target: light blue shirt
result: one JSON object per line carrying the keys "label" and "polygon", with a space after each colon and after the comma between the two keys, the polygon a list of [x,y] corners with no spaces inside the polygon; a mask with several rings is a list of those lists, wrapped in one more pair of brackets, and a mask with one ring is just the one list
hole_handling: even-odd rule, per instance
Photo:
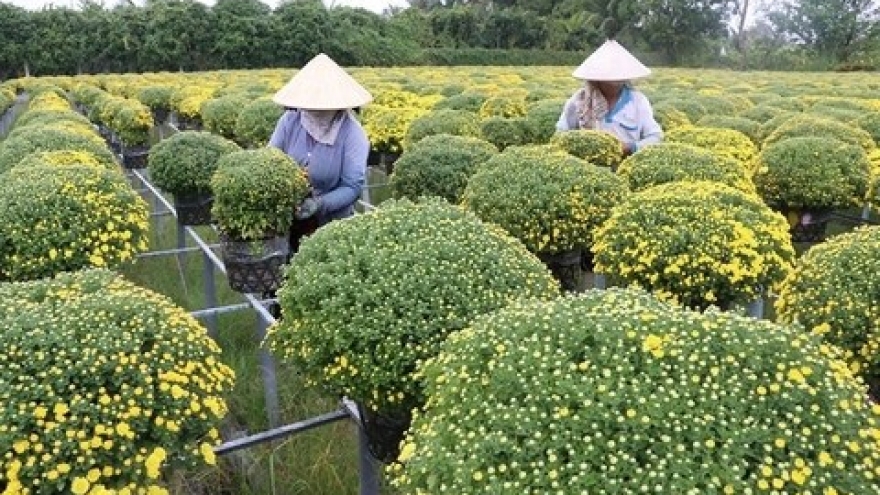
{"label": "light blue shirt", "polygon": [[321,198],[322,207],[318,214],[318,222],[322,225],[331,220],[344,218],[354,214],[354,205],[359,198],[365,183],[366,167],[370,146],[366,133],[354,117],[347,110],[334,144],[329,145],[318,142],[312,138],[300,123],[301,115],[298,110],[288,110],[280,117],[268,145],[277,148],[284,152],[307,170],[309,178],[315,197]]}
{"label": "light blue shirt", "polygon": [[[625,86],[622,91],[615,105],[599,123],[600,129],[611,133],[618,137],[624,143],[634,145],[636,150],[648,145],[658,143],[663,139],[663,133],[661,127],[656,121],[653,114],[653,110],[647,98],[640,92]],[[579,128],[578,102],[582,96],[583,88],[572,96],[566,103],[556,127],[558,131],[575,130]]]}

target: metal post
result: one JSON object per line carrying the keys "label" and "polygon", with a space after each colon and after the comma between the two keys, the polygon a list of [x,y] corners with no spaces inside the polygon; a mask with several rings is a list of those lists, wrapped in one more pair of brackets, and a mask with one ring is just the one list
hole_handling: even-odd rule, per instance
{"label": "metal post", "polygon": [[593,273],[593,284],[594,288],[602,290],[606,289],[607,283],[605,275],[600,273]]}
{"label": "metal post", "polygon": [[359,495],[379,495],[380,491],[379,474],[379,464],[370,451],[367,437],[363,428],[358,423],[359,465]]}
{"label": "metal post", "polygon": [[[205,308],[212,308],[217,305],[216,286],[214,265],[212,260],[207,254],[203,252],[203,272],[204,284]],[[205,322],[209,336],[215,340],[217,339],[217,314],[210,314],[205,317]]]}
{"label": "metal post", "polygon": [[760,296],[753,301],[747,306],[748,315],[754,318],[763,319],[764,315],[764,304],[765,306],[764,298]]}
{"label": "metal post", "polygon": [[263,379],[265,401],[268,419],[270,428],[276,428],[280,423],[279,400],[278,401],[277,383],[274,359],[268,348],[263,344],[266,336],[269,323],[258,314],[258,327],[257,336],[260,346],[259,354],[260,356],[260,366]]}
{"label": "metal post", "polygon": [[871,206],[872,205],[868,204],[863,207],[861,217],[862,220],[868,220],[870,219],[871,207]]}
{"label": "metal post", "polygon": [[183,270],[186,258],[186,254],[184,250],[187,245],[187,239],[185,226],[176,221],[177,225],[177,249],[182,250],[178,254],[178,260],[181,266],[181,270]]}

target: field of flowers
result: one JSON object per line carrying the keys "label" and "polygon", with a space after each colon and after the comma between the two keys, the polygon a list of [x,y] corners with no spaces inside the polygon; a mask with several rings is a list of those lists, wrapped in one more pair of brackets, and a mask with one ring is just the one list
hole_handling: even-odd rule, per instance
{"label": "field of flowers", "polygon": [[[292,202],[304,193],[305,176],[288,158],[264,148],[282,110],[270,98],[292,75],[281,70],[109,75],[21,79],[0,83],[0,112],[15,110],[15,122],[0,139],[0,380],[0,494],[354,493],[349,429],[334,427],[307,437],[317,449],[291,443],[255,450],[258,461],[218,460],[212,450],[236,424],[249,431],[265,427],[254,354],[261,344],[279,359],[285,420],[304,419],[346,396],[358,402],[369,420],[396,424],[380,452],[389,493],[813,493],[880,493],[880,251],[880,228],[873,226],[880,193],[880,84],[875,75],[747,73],[662,69],[635,86],[651,99],[665,141],[626,158],[614,138],[596,131],[554,132],[564,101],[578,88],[567,67],[475,68],[361,68],[350,71],[376,98],[358,113],[373,145],[370,161],[378,209],[319,229],[280,273],[282,318],[262,344],[240,333],[246,316],[223,318],[216,342],[186,310],[198,310],[197,273],[192,264],[136,258],[144,252],[168,248],[174,225],[150,217],[150,207],[130,183],[125,169],[141,168],[180,205],[199,195],[213,199],[213,220],[222,230],[256,238],[290,224]],[[610,288],[588,291],[588,273],[603,274]],[[769,303],[761,319],[743,313],[756,298]],[[236,301],[233,291],[223,291],[220,302]]]}

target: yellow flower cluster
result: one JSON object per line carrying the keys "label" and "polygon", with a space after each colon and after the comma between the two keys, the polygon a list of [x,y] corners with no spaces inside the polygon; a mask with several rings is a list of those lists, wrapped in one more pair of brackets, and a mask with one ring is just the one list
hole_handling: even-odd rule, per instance
{"label": "yellow flower cluster", "polygon": [[613,210],[610,218],[595,234],[594,252],[597,272],[606,273],[653,292],[663,299],[677,302],[689,307],[704,308],[712,305],[725,306],[740,302],[747,302],[760,295],[761,291],[775,287],[791,271],[794,254],[785,217],[771,210],[756,197],[718,183],[708,182],[673,182],[638,192]]}
{"label": "yellow flower cluster", "polygon": [[836,236],[808,251],[782,285],[776,304],[776,311],[780,322],[797,323],[847,352],[846,359],[852,372],[864,376],[871,386],[875,398],[880,392],[880,382],[876,381],[880,373],[880,284],[876,276],[880,261],[880,227],[866,227],[853,232]]}
{"label": "yellow flower cluster", "polygon": [[190,467],[215,463],[212,447],[219,439],[215,426],[227,411],[222,397],[232,389],[233,371],[219,361],[221,351],[192,317],[163,297],[136,286],[107,270],[90,270],[27,283],[0,284],[0,342],[4,349],[4,360],[0,366],[0,379],[5,385],[0,394],[4,407],[0,413],[0,449],[7,454],[0,458],[0,485],[6,495],[49,493],[98,494],[167,494],[162,475],[177,467]]}
{"label": "yellow flower cluster", "polygon": [[707,149],[711,151],[737,160],[744,164],[749,164],[758,153],[758,149],[749,137],[741,132],[731,129],[699,127],[690,126],[676,128],[666,133],[665,140],[675,143],[688,144]]}
{"label": "yellow flower cluster", "polygon": [[438,355],[420,366],[429,399],[423,409],[416,412],[397,461],[387,469],[392,485],[402,493],[452,493],[464,495],[492,493],[634,493],[705,494],[784,493],[797,494],[876,493],[880,467],[880,406],[871,406],[864,400],[863,387],[839,360],[840,352],[798,329],[720,312],[698,313],[674,309],[635,291],[612,289],[544,303],[516,303],[503,310],[478,318],[467,328],[450,336]]}

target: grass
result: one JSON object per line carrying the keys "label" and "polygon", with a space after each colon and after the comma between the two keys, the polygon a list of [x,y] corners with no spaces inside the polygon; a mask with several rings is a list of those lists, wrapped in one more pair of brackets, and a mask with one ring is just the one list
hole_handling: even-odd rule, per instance
{"label": "grass", "polygon": [[[272,443],[260,445],[219,459],[217,467],[174,477],[171,492],[182,495],[254,495],[275,494],[342,495],[358,493],[358,455],[357,430],[351,422],[341,421]],[[229,399],[230,412],[221,429],[225,440],[266,430],[268,425],[260,363],[260,343],[258,339],[258,318],[253,310],[217,315],[218,342],[223,350],[223,361],[236,371],[236,386]],[[123,275],[133,282],[167,296],[181,307],[191,311],[205,309],[204,260],[200,251],[178,256],[172,255],[142,259],[123,270]],[[276,364],[281,423],[287,424],[335,410],[339,404],[337,399],[309,388],[294,369]],[[153,217],[150,244],[150,251],[173,249],[178,245],[176,220],[171,216]],[[372,203],[379,204],[390,196],[383,171],[371,169],[368,175]],[[216,270],[217,306],[246,302],[243,296],[230,290],[224,275]],[[196,232],[209,244],[217,242],[216,234],[209,227],[197,227]],[[150,193],[144,193],[145,200],[151,201]],[[187,246],[194,246],[193,240],[187,239]]]}

